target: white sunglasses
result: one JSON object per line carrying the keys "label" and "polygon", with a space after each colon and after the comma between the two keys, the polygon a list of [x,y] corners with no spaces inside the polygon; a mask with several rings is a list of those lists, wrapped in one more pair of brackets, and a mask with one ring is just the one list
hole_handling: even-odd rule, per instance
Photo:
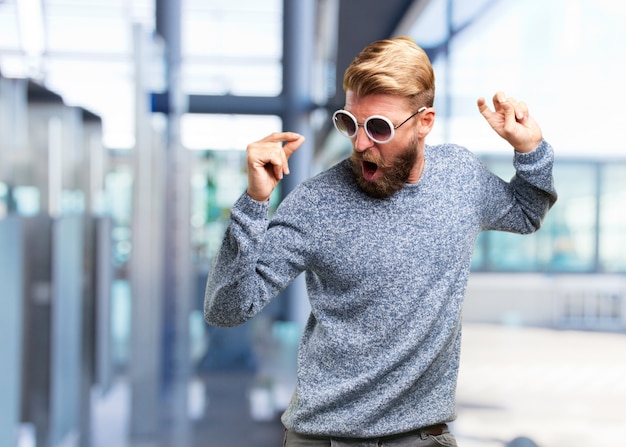
{"label": "white sunglasses", "polygon": [[349,138],[355,137],[359,127],[363,127],[368,137],[373,141],[380,144],[386,143],[392,140],[395,134],[395,130],[404,124],[412,118],[428,108],[424,106],[419,109],[405,120],[399,124],[394,126],[390,119],[381,115],[374,115],[369,117],[362,123],[358,123],[357,119],[349,112],[342,109],[333,113],[333,122],[336,129],[343,135]]}

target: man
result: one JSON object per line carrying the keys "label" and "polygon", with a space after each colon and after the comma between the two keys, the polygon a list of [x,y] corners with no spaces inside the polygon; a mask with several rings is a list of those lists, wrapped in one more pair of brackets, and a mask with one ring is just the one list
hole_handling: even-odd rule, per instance
{"label": "man", "polygon": [[446,424],[455,418],[455,394],[461,337],[461,308],[476,239],[481,230],[499,230],[524,233],[536,231],[556,198],[552,180],[553,152],[524,104],[496,93],[493,112],[481,97],[477,106],[492,128],[514,148],[515,175],[508,184],[487,170],[467,149],[454,145],[426,146],[424,140],[434,125],[434,73],[426,54],[408,37],[373,42],[358,55],[345,72],[346,104],[333,118],[336,128],[353,142],[352,156],[298,186],[280,205],[274,215],[268,219],[268,198],[284,174],[289,174],[288,159],[303,143],[303,136],[289,132],[274,133],[248,146],[248,189],[233,206],[229,228],[207,282],[204,312],[208,324],[232,327],[253,317],[300,273],[305,272],[311,313],[302,336],[298,357],[297,385],[291,401],[283,416],[286,446],[375,445],[414,446],[457,445]]}

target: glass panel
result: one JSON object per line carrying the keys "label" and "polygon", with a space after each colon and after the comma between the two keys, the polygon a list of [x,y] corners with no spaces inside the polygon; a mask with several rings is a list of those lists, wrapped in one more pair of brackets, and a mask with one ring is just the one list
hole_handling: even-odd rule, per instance
{"label": "glass panel", "polygon": [[8,186],[4,183],[0,181],[0,220],[6,217],[8,213],[9,209],[9,199]]}
{"label": "glass panel", "polygon": [[198,154],[199,158],[195,163],[192,179],[191,217],[192,233],[192,244],[195,261],[199,265],[208,264],[217,252],[220,246],[224,232],[228,223],[229,211],[236,198],[240,196],[245,189],[246,182],[245,167],[245,152],[239,151],[207,151]]}
{"label": "glass panel", "polygon": [[600,223],[599,244],[599,258],[601,270],[609,272],[626,272],[626,214],[623,209],[626,202],[626,164],[611,164],[603,167],[601,174]]}
{"label": "glass panel", "polygon": [[270,115],[259,116],[255,115],[195,114],[184,114],[181,119],[181,138],[183,146],[189,149],[210,150],[231,150],[244,151],[249,143],[258,140],[271,133],[282,129],[282,122],[279,117]]}
{"label": "glass panel", "polygon": [[[226,151],[213,150],[209,151],[196,152],[198,157],[194,164],[194,171],[191,181],[191,212],[192,244],[195,262],[199,267],[208,265],[221,245],[222,239],[228,223],[230,209],[234,203],[245,190],[247,185],[246,162],[246,153],[242,151]],[[280,184],[274,191],[270,200],[272,210],[276,207],[279,201],[280,193]]]}
{"label": "glass panel", "polygon": [[114,60],[83,58],[62,60],[54,59],[48,63],[50,73],[47,78],[47,86],[55,92],[62,92],[64,103],[72,105],[76,104],[103,118],[103,144],[108,147],[117,148],[129,148],[134,144],[134,124],[135,126],[133,79],[132,66],[122,60]]}
{"label": "glass panel", "polygon": [[273,96],[281,93],[282,75],[282,2],[278,0],[239,0],[226,3],[213,1],[186,0],[183,10],[182,43],[183,63],[181,84],[186,93],[219,95],[224,94],[259,96]]}
{"label": "glass panel", "polygon": [[15,445],[15,430],[21,420],[20,415],[21,401],[21,387],[24,374],[22,370],[23,329],[23,299],[25,295],[24,248],[22,244],[23,236],[19,221],[15,219],[3,219],[0,209],[0,281],[2,287],[3,310],[0,314],[0,325],[3,331],[3,335],[0,339],[0,356],[3,362],[3,366],[0,370],[0,445]]}
{"label": "glass panel", "polygon": [[192,94],[223,95],[229,94],[243,96],[276,96],[280,94],[282,89],[282,67],[279,60],[266,60],[252,61],[248,58],[244,60],[228,60],[219,58],[213,63],[188,62],[184,65],[182,71],[183,80],[182,85],[186,93]]}
{"label": "glass panel", "polygon": [[50,417],[51,445],[59,445],[64,438],[72,432],[80,429],[81,379],[82,366],[81,361],[83,334],[82,330],[83,296],[82,297],[84,252],[82,233],[83,229],[83,219],[78,216],[60,218],[54,222],[53,233],[53,256],[52,260],[54,304],[52,308],[51,359],[51,400]]}
{"label": "glass panel", "polygon": [[109,211],[113,221],[112,237],[113,241],[113,263],[116,269],[124,269],[128,264],[131,253],[131,234],[132,204],[132,194],[133,180],[131,167],[127,165],[120,165],[107,174],[105,181],[105,188],[106,200]]}
{"label": "glass panel", "polygon": [[537,266],[539,258],[537,251],[536,237],[533,235],[522,235],[504,232],[494,231],[488,233],[489,242],[487,246],[488,252],[486,268],[491,271],[530,271],[537,270]]}
{"label": "glass panel", "polygon": [[[559,199],[544,221],[542,227],[538,232],[528,235],[520,235],[494,231],[481,234],[478,240],[472,264],[473,269],[493,271],[547,271],[570,272],[593,271],[596,267],[596,224],[597,220],[596,177],[596,164],[572,163],[555,164],[554,175]],[[510,161],[501,159],[486,159],[485,163],[494,173],[507,180],[513,175],[513,168]]]}
{"label": "glass panel", "polygon": [[596,253],[597,195],[597,186],[596,182],[597,168],[596,164],[573,163],[556,165],[554,171],[555,182],[559,198],[550,214],[554,222],[552,230],[554,238],[552,248],[553,252],[549,266],[551,270],[562,271],[593,271],[596,266]]}
{"label": "glass panel", "polygon": [[36,187],[28,186],[18,186],[13,189],[13,199],[16,211],[21,215],[26,216],[34,216],[40,212],[40,192]]}

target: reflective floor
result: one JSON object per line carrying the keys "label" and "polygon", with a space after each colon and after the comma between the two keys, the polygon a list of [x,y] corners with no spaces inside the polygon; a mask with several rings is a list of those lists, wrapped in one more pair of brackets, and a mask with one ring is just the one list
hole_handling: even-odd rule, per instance
{"label": "reflective floor", "polygon": [[462,447],[500,447],[518,436],[530,437],[539,447],[583,447],[622,444],[626,438],[626,334],[619,334],[529,329],[504,328],[497,326],[465,325],[464,342],[457,395],[458,417],[453,428]]}
{"label": "reflective floor", "polygon": [[282,447],[283,428],[277,416],[271,420],[257,421],[252,418],[249,401],[249,392],[254,383],[254,376],[249,373],[225,372],[210,374],[203,379],[204,388],[196,391],[205,393],[203,412],[195,411],[197,419],[192,422],[187,439],[183,444],[175,439],[143,440],[129,440],[127,436],[128,430],[128,404],[130,395],[127,383],[123,380],[118,382],[110,394],[96,409],[93,429],[94,447],[261,447]]}
{"label": "reflective floor", "polygon": [[[582,447],[612,445],[626,436],[626,334],[581,332],[466,324],[464,330],[464,341],[457,397],[458,417],[452,428],[460,447],[504,447],[517,437],[528,437],[540,447]],[[282,445],[282,427],[277,418],[263,422],[252,420],[248,394],[255,378],[245,373],[214,373],[205,378],[205,399],[195,403],[204,406],[203,414],[191,426],[190,447],[278,447]],[[94,416],[94,445],[98,447],[165,447],[166,443],[128,442],[126,438],[128,390],[121,381],[96,410]]]}

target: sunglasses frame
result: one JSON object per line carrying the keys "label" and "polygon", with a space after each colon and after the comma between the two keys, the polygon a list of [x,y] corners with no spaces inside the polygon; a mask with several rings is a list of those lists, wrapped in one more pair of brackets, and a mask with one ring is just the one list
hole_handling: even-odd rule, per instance
{"label": "sunglasses frame", "polygon": [[[357,135],[359,127],[363,127],[364,130],[369,139],[379,144],[384,144],[389,142],[394,138],[396,129],[397,129],[407,122],[416,115],[427,109],[427,107],[423,106],[410,116],[399,124],[395,126],[390,119],[381,115],[373,115],[367,118],[363,123],[359,123],[356,118],[348,111],[344,109],[339,109],[333,113],[333,123],[337,131],[344,136],[348,138],[353,138]],[[381,140],[374,137],[370,132],[367,126],[372,119],[380,119],[388,125],[391,133],[387,139]],[[337,123],[337,116],[340,114],[344,114],[352,120],[355,125],[355,131],[352,135],[338,127]]]}

